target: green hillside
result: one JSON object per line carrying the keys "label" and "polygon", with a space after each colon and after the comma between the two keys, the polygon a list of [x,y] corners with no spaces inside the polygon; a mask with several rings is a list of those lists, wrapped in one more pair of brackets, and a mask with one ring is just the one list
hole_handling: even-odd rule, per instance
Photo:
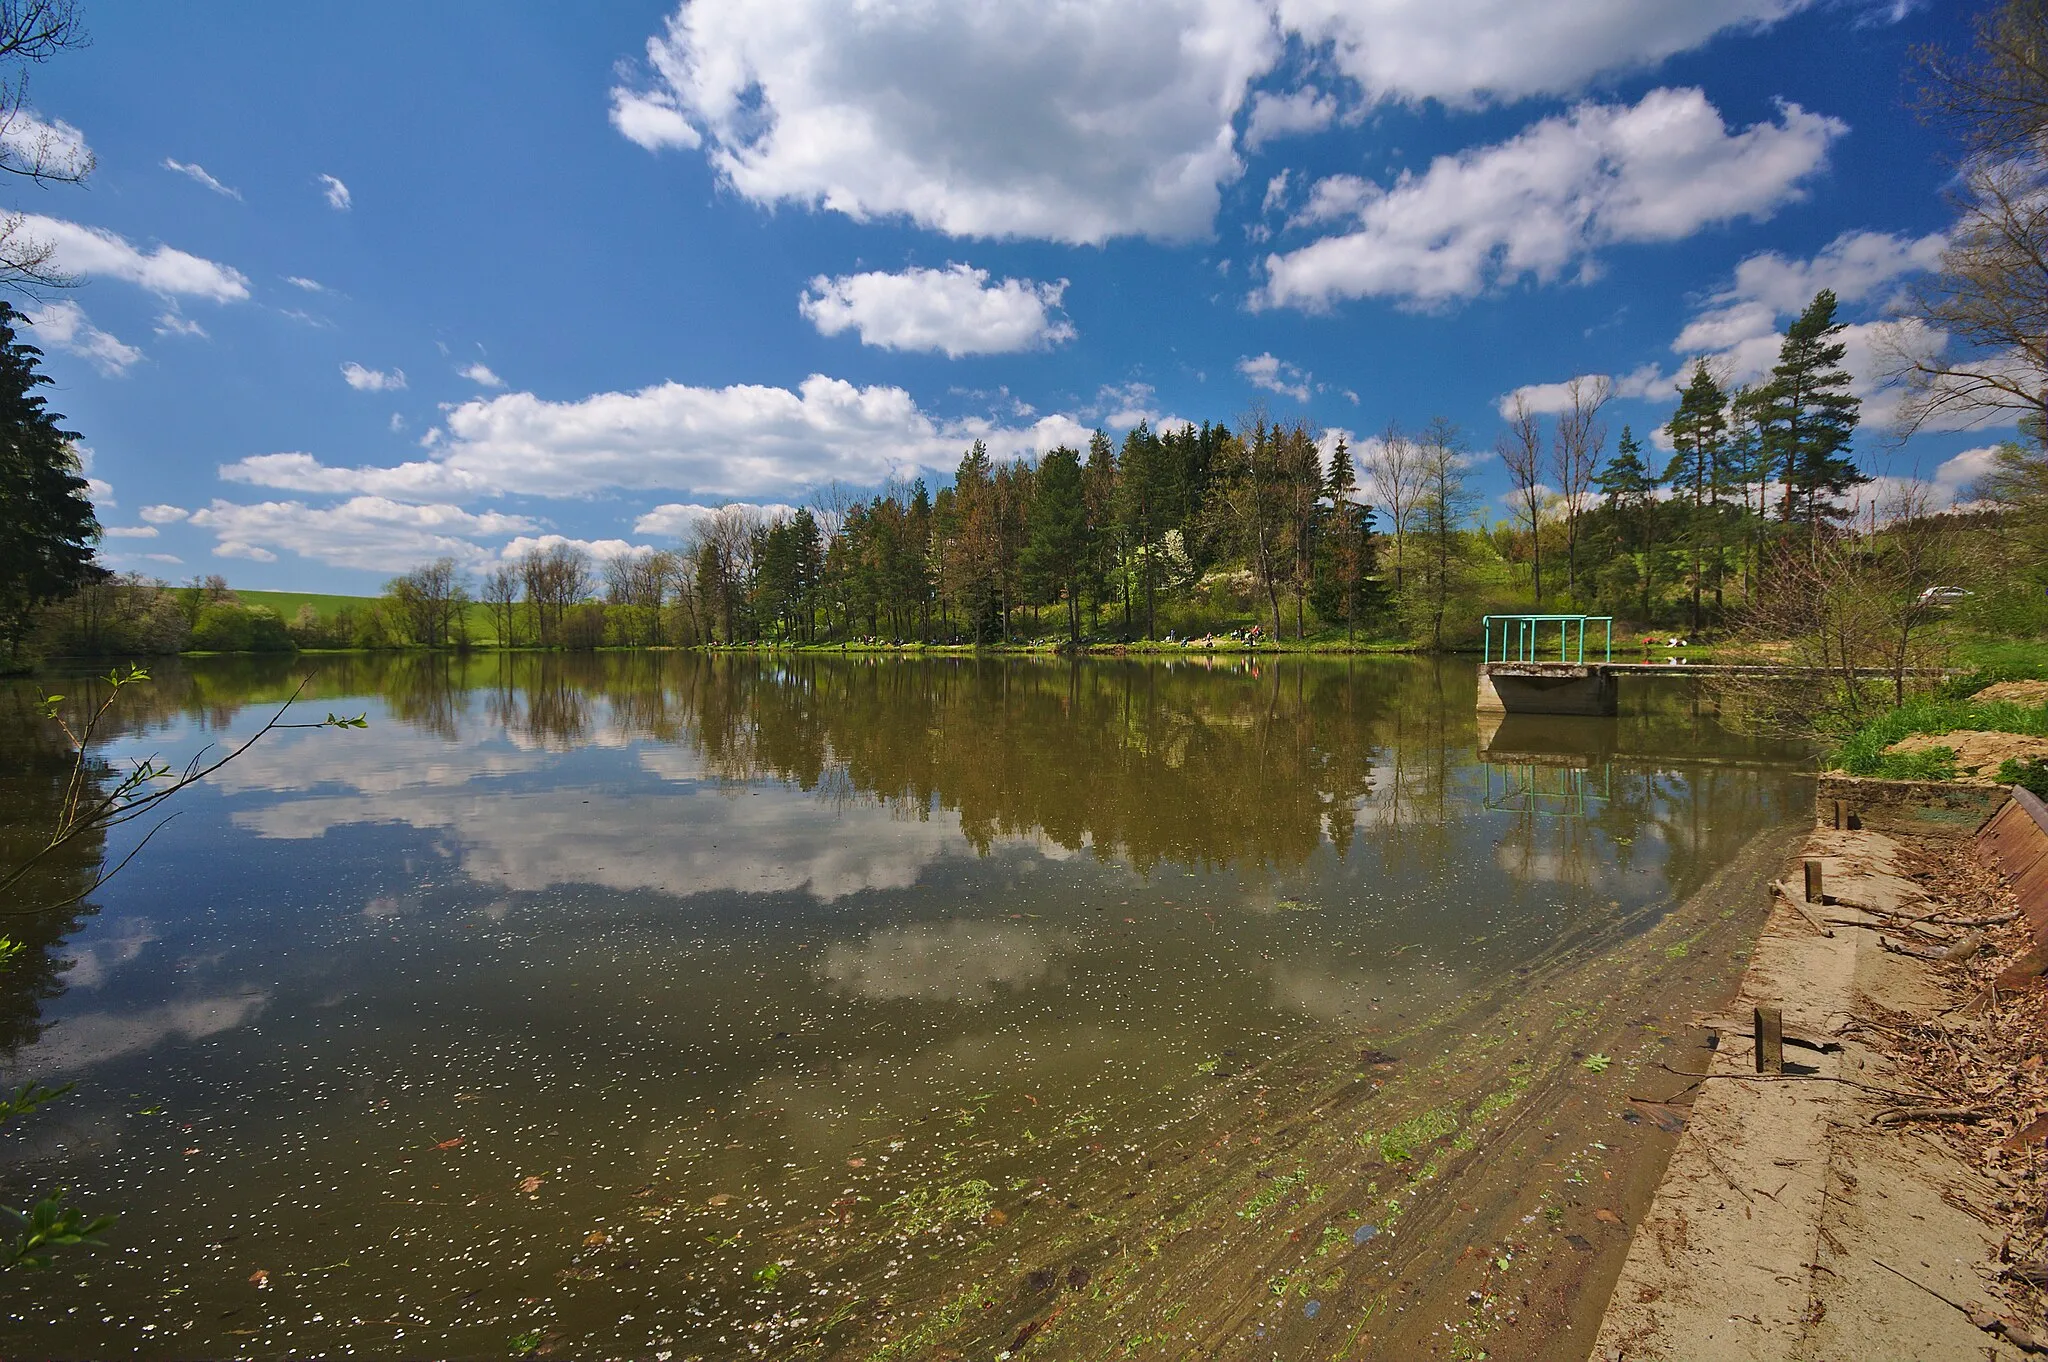
{"label": "green hillside", "polygon": [[244,605],[269,608],[287,622],[291,621],[302,607],[310,605],[318,617],[324,620],[332,618],[346,607],[364,608],[371,604],[376,598],[333,594],[235,589],[235,595]]}

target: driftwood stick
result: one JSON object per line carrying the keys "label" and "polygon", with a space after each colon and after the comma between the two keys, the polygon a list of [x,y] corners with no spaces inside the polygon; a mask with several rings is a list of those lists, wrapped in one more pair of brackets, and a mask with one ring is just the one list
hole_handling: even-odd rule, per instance
{"label": "driftwood stick", "polygon": [[1919,1107],[1895,1107],[1880,1112],[1872,1117],[1873,1124],[1896,1125],[1918,1120],[1951,1121],[1974,1124],[1987,1118],[1989,1114],[1981,1109],[1949,1106],[1923,1106]]}
{"label": "driftwood stick", "polygon": [[1804,919],[1824,936],[1833,937],[1835,933],[1825,920],[1803,898],[1792,886],[1782,881],[1778,881],[1772,886]]}
{"label": "driftwood stick", "polygon": [[2048,1340],[2014,1321],[1997,1316],[1982,1308],[1963,1304],[1879,1259],[1872,1257],[1872,1262],[1962,1313],[1971,1324],[1983,1331],[2002,1338],[2024,1352],[2031,1354],[2048,1354]]}

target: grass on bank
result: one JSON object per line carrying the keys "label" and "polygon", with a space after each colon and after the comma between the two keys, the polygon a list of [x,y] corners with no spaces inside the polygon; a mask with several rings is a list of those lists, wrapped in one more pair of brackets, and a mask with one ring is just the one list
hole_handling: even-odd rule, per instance
{"label": "grass on bank", "polygon": [[[1975,636],[1959,641],[1956,660],[1972,671],[1927,695],[1909,698],[1847,735],[1834,750],[1831,764],[1852,775],[1905,780],[1949,780],[1959,774],[1953,749],[1938,746],[1911,753],[1889,753],[1884,749],[1914,734],[1939,735],[1959,731],[1985,731],[2048,738],[2048,704],[2032,705],[2003,700],[1979,701],[1976,694],[1997,681],[2048,678],[2048,645],[2036,640]],[[2024,784],[2040,793],[2048,790],[2048,776],[2036,762],[2026,769],[2008,760],[1997,774],[2002,782]]]}

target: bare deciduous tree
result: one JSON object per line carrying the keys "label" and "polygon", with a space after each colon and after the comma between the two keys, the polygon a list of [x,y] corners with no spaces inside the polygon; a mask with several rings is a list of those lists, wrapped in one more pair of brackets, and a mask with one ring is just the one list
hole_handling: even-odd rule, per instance
{"label": "bare deciduous tree", "polygon": [[520,572],[510,564],[500,566],[483,576],[479,596],[490,610],[499,645],[505,647],[517,646],[515,606],[519,596],[521,583]]}
{"label": "bare deciduous tree", "polygon": [[392,623],[409,642],[426,647],[443,647],[453,643],[467,644],[465,623],[469,596],[465,578],[452,557],[443,557],[389,582],[385,588],[385,602]]}
{"label": "bare deciduous tree", "polygon": [[1508,418],[1508,430],[1498,438],[1496,448],[1513,484],[1512,506],[1517,517],[1528,528],[1531,544],[1533,598],[1539,611],[1542,605],[1541,538],[1543,501],[1542,472],[1542,436],[1539,418],[1529,410],[1525,395],[1518,391],[1513,396]]}
{"label": "bare deciduous tree", "polygon": [[1407,545],[1421,492],[1422,470],[1415,444],[1396,423],[1390,422],[1378,441],[1369,443],[1363,452],[1362,462],[1374,502],[1386,511],[1394,549],[1396,590],[1403,584]]}
{"label": "bare deciduous tree", "polygon": [[1940,269],[1915,287],[1908,321],[1892,327],[1886,339],[1891,377],[1904,381],[1908,393],[1897,423],[1905,435],[1933,423],[1973,425],[2010,412],[2029,418],[2036,442],[2048,442],[2048,0],[2006,0],[1975,19],[1975,51],[1967,56],[1928,46],[1917,52],[1926,81],[1919,104],[1924,112],[1951,127],[1965,147],[1956,225],[1950,232]]}
{"label": "bare deciduous tree", "polygon": [[517,562],[528,610],[533,622],[536,641],[543,647],[560,646],[564,640],[563,626],[571,607],[588,597],[594,584],[589,554],[575,545],[560,542],[527,551]]}
{"label": "bare deciduous tree", "polygon": [[[84,46],[88,39],[74,0],[0,0],[0,170],[39,185],[81,183],[94,169],[94,157],[82,136],[68,125],[43,121],[27,108],[28,70],[63,51]],[[33,298],[46,290],[73,286],[77,280],[57,266],[55,242],[30,230],[27,213],[10,209],[0,216],[0,286]]]}
{"label": "bare deciduous tree", "polygon": [[1973,163],[1965,169],[1960,218],[1951,231],[1940,270],[1919,280],[1912,290],[1913,319],[1890,326],[1882,340],[1891,376],[1904,380],[1906,395],[1897,422],[1906,434],[1930,425],[1972,425],[2004,413],[2017,413],[2039,423],[2048,418],[2048,164],[2032,159]]}
{"label": "bare deciduous tree", "polygon": [[1860,525],[1820,528],[1811,536],[1786,537],[1760,575],[1755,596],[1745,607],[1733,637],[1737,647],[1777,662],[1813,669],[1819,689],[1789,692],[1778,684],[1739,679],[1722,684],[1724,709],[1731,717],[1794,736],[1812,737],[1849,727],[1904,699],[1911,688],[1932,685],[1936,670],[1950,660],[1944,608],[1927,597],[1927,589],[1953,579],[1958,549],[1951,518],[1930,514],[1926,485],[1905,481],[1881,504],[1872,504]]}
{"label": "bare deciduous tree", "polygon": [[1567,548],[1567,598],[1576,600],[1576,557],[1579,521],[1586,508],[1592,482],[1604,450],[1607,429],[1599,414],[1613,395],[1612,379],[1603,374],[1577,376],[1566,384],[1567,409],[1559,416],[1553,441],[1551,466],[1565,519]]}

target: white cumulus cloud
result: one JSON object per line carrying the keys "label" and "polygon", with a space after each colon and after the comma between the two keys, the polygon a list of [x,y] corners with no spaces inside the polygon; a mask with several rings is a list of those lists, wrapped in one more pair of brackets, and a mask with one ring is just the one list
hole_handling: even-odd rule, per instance
{"label": "white cumulus cloud", "polygon": [[1312,86],[1304,86],[1296,90],[1284,93],[1261,91],[1253,96],[1252,109],[1244,139],[1246,148],[1254,151],[1275,137],[1312,132],[1327,126],[1338,116],[1339,108],[1336,99]]}
{"label": "white cumulus cloud", "polygon": [[508,562],[518,559],[531,552],[547,552],[558,547],[578,549],[600,562],[621,558],[644,557],[657,551],[652,545],[636,544],[617,538],[597,540],[579,539],[551,533],[536,536],[522,535],[510,540],[500,551],[499,557]]}
{"label": "white cumulus cloud", "polygon": [[621,134],[634,143],[650,151],[658,151],[668,148],[693,149],[701,145],[702,138],[671,99],[622,88],[613,88],[610,120]]}
{"label": "white cumulus cloud", "polygon": [[296,501],[238,504],[219,499],[190,515],[190,522],[216,535],[215,556],[271,562],[283,551],[335,566],[388,571],[446,555],[471,564],[491,556],[475,541],[535,531],[538,527],[526,517],[495,512],[473,513],[452,505],[403,503],[376,496],[358,496],[333,507],[313,508]]}
{"label": "white cumulus cloud", "polygon": [[1543,119],[1508,141],[1437,158],[1422,174],[1406,174],[1384,191],[1346,180],[1339,197],[1356,200],[1352,230],[1267,259],[1267,283],[1254,300],[1258,305],[1323,308],[1340,299],[1377,296],[1425,307],[1470,297],[1529,278],[1545,282],[1594,267],[1594,251],[1603,244],[1678,240],[1708,224],[1743,217],[1762,219],[1802,195],[1801,183],[1823,165],[1831,142],[1848,130],[1840,121],[1783,104],[1776,120],[1733,132],[1698,89],[1657,89],[1633,105],[1582,103],[1564,114]]}
{"label": "white cumulus cloud", "polygon": [[1814,4],[1818,0],[1649,0],[1293,0],[1275,0],[1278,23],[1311,47],[1327,44],[1331,63],[1360,86],[1369,102],[1437,100],[1459,108],[1542,95],[1572,95],[1602,74],[1643,67],[1694,48],[1726,30],[1757,30]]}
{"label": "white cumulus cloud", "polygon": [[913,470],[950,471],[973,440],[984,440],[995,457],[1018,457],[1064,444],[1084,448],[1090,431],[1068,416],[1052,414],[1020,427],[978,417],[942,420],[922,410],[906,390],[812,375],[794,389],[750,384],[711,389],[669,382],[630,392],[604,392],[574,401],[550,401],[524,391],[473,399],[448,410],[443,425],[429,434],[430,458],[390,467],[333,467],[301,452],[252,456],[219,468],[223,479],[303,492],[352,492],[427,500],[504,493],[546,496],[584,495],[603,490],[672,490],[724,498],[770,497],[832,480],[867,486]]}
{"label": "white cumulus cloud", "polygon": [[[1242,174],[1236,124],[1246,111],[1245,146],[1350,118],[1379,103],[1433,100],[1468,108],[1540,95],[1576,96],[1602,75],[1646,68],[1727,32],[1758,31],[1820,0],[1542,0],[1063,0],[1054,6],[1017,0],[938,6],[916,0],[684,0],[648,43],[646,65],[610,91],[610,120],[622,135],[650,151],[700,149],[724,182],[760,205],[795,204],[864,218],[898,216],[956,236],[1021,236],[1090,244],[1126,234],[1185,240],[1210,231],[1222,188]],[[1291,51],[1315,54],[1305,77],[1276,79]],[[1891,0],[1846,0],[1883,12]]]}
{"label": "white cumulus cloud", "polygon": [[991,286],[988,271],[954,263],[945,269],[914,268],[898,273],[869,272],[836,277],[816,276],[799,302],[800,311],[824,335],[836,335],[848,329],[857,330],[864,344],[895,350],[944,352],[948,357],[1045,349],[1075,336],[1072,324],[1056,315],[1067,282],[1039,283],[1011,277]]}
{"label": "white cumulus cloud", "polygon": [[175,523],[187,519],[189,512],[184,508],[168,504],[155,504],[141,508],[138,514],[143,521],[153,524]]}
{"label": "white cumulus cloud", "polygon": [[481,387],[494,389],[505,387],[504,380],[479,360],[458,371],[461,376],[468,379]]}
{"label": "white cumulus cloud", "polygon": [[765,523],[781,518],[794,517],[797,508],[783,503],[762,504],[737,502],[712,505],[688,503],[671,503],[659,505],[637,518],[633,527],[635,533],[680,541],[687,540],[700,524],[729,505]]}
{"label": "white cumulus cloud", "polygon": [[645,81],[612,92],[614,125],[643,146],[688,146],[694,135],[721,178],[751,202],[821,207],[860,219],[900,216],[948,234],[1096,243],[1121,234],[1184,239],[1206,234],[1219,202],[1219,188],[1242,173],[1232,124],[1253,79],[1272,64],[1281,48],[1268,10],[1256,0],[1085,0],[1048,6],[1024,0],[937,6],[901,0],[696,0],[680,7],[649,43]]}
{"label": "white cumulus cloud", "polygon": [[47,242],[53,247],[52,266],[65,273],[119,278],[164,295],[199,296],[222,302],[243,300],[249,296],[248,279],[236,269],[161,244],[144,251],[113,232],[35,214],[23,214],[15,230],[24,238]]}
{"label": "white cumulus cloud", "polygon": [[1255,387],[1306,402],[1310,399],[1310,375],[1293,364],[1280,360],[1268,352],[1255,357],[1240,358],[1235,366],[1238,372]]}
{"label": "white cumulus cloud", "polygon": [[217,194],[240,201],[243,197],[239,191],[224,184],[196,163],[182,163],[173,158],[166,158],[162,164],[165,169],[181,174]]}
{"label": "white cumulus cloud", "polygon": [[14,167],[61,177],[82,176],[93,168],[95,158],[81,130],[61,120],[45,120],[26,110],[18,108],[0,124],[0,151]]}
{"label": "white cumulus cloud", "polygon": [[102,373],[111,376],[119,375],[142,358],[142,352],[92,324],[83,308],[76,301],[60,300],[45,304],[25,314],[40,339],[51,347],[86,358]]}
{"label": "white cumulus cloud", "polygon": [[352,361],[341,364],[340,369],[346,383],[354,390],[376,392],[402,390],[408,386],[403,371],[395,368],[390,371],[374,370]]}
{"label": "white cumulus cloud", "polygon": [[337,211],[348,211],[352,206],[352,195],[347,185],[334,175],[324,173],[317,176],[317,182],[321,187],[323,196],[329,207]]}

